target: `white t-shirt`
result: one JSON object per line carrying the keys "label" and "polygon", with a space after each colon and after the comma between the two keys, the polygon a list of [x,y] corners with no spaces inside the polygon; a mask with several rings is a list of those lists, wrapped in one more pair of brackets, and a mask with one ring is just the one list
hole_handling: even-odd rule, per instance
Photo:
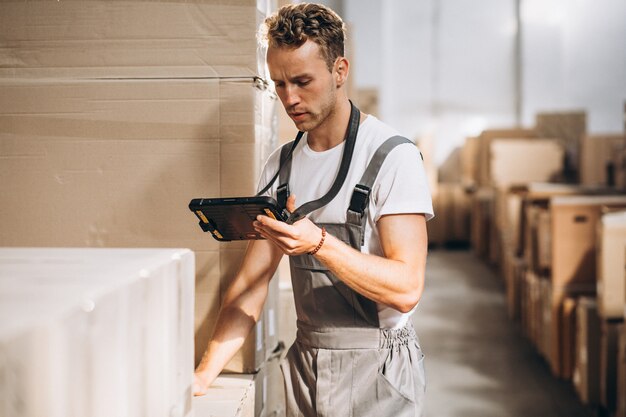
{"label": "white t-shirt", "polygon": [[[385,159],[370,193],[368,216],[364,234],[364,244],[360,252],[383,256],[376,224],[381,216],[389,214],[424,213],[427,220],[433,217],[432,201],[422,160],[416,145],[402,144],[392,150]],[[347,211],[354,188],[361,178],[370,160],[379,146],[389,138],[398,135],[396,131],[373,116],[369,114],[359,127],[356,143],[350,168],[343,186],[335,198],[327,205],[307,215],[315,223],[346,223]],[[314,151],[308,146],[306,133],[294,151],[289,185],[290,193],[296,196],[296,207],[325,195],[332,185],[339,170],[345,141],[331,149],[321,152]],[[406,324],[412,312],[404,314],[383,304],[378,304],[379,323],[381,328],[401,328]],[[259,191],[267,184],[278,170],[280,161],[280,147],[268,158],[259,183]],[[279,184],[278,178],[266,194],[276,198],[276,190]]]}

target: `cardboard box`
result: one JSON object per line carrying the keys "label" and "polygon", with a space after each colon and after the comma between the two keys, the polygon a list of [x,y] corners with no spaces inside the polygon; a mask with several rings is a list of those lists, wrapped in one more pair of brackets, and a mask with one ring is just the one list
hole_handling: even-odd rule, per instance
{"label": "cardboard box", "polygon": [[548,276],[542,276],[540,280],[540,293],[541,297],[540,304],[540,314],[541,332],[539,340],[539,350],[542,356],[547,359],[550,355],[550,350],[552,339],[552,287]]}
{"label": "cardboard box", "polygon": [[484,259],[488,259],[490,252],[490,243],[491,229],[493,226],[493,212],[494,190],[490,188],[486,187],[477,189],[471,196],[471,222],[470,237],[473,249],[478,256]]}
{"label": "cardboard box", "polygon": [[626,305],[626,276],[624,268],[626,261],[625,249],[626,245],[626,211],[602,214],[597,224],[597,244],[596,248],[597,262],[597,287],[598,307],[599,315],[605,319],[623,318]]}
{"label": "cardboard box", "polygon": [[617,406],[617,380],[618,358],[618,346],[620,335],[624,327],[624,321],[614,321],[602,320],[601,324],[602,328],[600,356],[600,401],[603,408],[611,415],[616,412]]}
{"label": "cardboard box", "polygon": [[552,279],[553,285],[570,292],[581,292],[596,291],[596,226],[601,214],[602,207],[626,207],[626,196],[557,196],[550,199],[550,207],[552,222]]}
{"label": "cardboard box", "polygon": [[[507,189],[520,195],[522,200],[519,207],[520,213],[518,217],[520,224],[519,240],[516,246],[519,253],[527,259],[531,268],[539,268],[540,263],[548,268],[551,264],[551,259],[545,259],[547,254],[551,253],[551,247],[545,247],[551,240],[551,232],[544,227],[550,214],[543,214],[545,208],[549,207],[551,197],[566,195],[606,195],[610,194],[619,195],[616,190],[603,187],[587,186],[553,183],[529,183],[524,185],[513,186]],[[541,249],[541,263],[538,255]],[[541,220],[542,229],[538,229]],[[541,232],[541,237],[536,233]]]}
{"label": "cardboard box", "polygon": [[626,196],[558,196],[550,199],[550,208],[552,220],[552,281],[554,286],[564,288],[571,292],[595,291],[596,283],[596,225],[601,215],[602,207],[626,207]]}
{"label": "cardboard box", "polygon": [[538,310],[538,306],[540,306],[540,295],[539,278],[533,271],[527,270],[525,277],[523,288],[522,319],[524,331],[527,337],[535,347],[537,347],[537,342],[536,344],[538,329],[541,323],[539,319],[541,314]]}
{"label": "cardboard box", "polygon": [[549,272],[551,268],[552,251],[551,217],[551,211],[547,208],[539,208],[536,221],[536,266],[539,271]]}
{"label": "cardboard box", "polygon": [[498,230],[504,245],[509,245],[517,256],[520,252],[518,249],[519,236],[521,224],[520,218],[522,201],[526,190],[524,186],[516,186],[510,186],[500,187],[496,190],[495,199],[495,226]]}
{"label": "cardboard box", "polygon": [[470,202],[470,198],[461,184],[455,183],[439,183],[433,201],[434,209],[437,214],[435,218],[427,223],[429,235],[429,243],[438,245],[451,244],[468,244],[470,236],[470,215],[469,210]]}
{"label": "cardboard box", "polygon": [[491,142],[489,150],[489,170],[490,174],[489,183],[498,186],[543,181],[547,182],[556,181],[562,178],[564,154],[563,148],[555,139],[495,139]]}
{"label": "cardboard box", "polygon": [[[0,82],[0,94],[5,98],[0,105],[0,138],[3,142],[0,191],[3,201],[0,211],[1,246],[125,247],[187,247],[197,252],[196,359],[198,363],[213,328],[222,294],[243,256],[245,243],[219,243],[201,231],[187,205],[193,197],[254,195],[262,165],[274,147],[275,139],[272,127],[275,98],[254,79],[203,79],[127,80],[9,80]],[[252,336],[241,353],[227,369],[235,372],[254,371],[259,365],[252,353],[256,342]]]}
{"label": "cardboard box", "polygon": [[557,138],[565,150],[565,160],[564,169],[566,182],[576,182],[578,178],[581,141],[587,130],[586,121],[586,113],[583,111],[567,111],[563,112],[541,112],[536,115],[536,119],[535,130],[540,137]]}
{"label": "cardboard box", "polygon": [[562,360],[562,353],[567,343],[560,320],[562,313],[562,303],[566,296],[594,294],[596,289],[596,250],[595,245],[596,225],[601,213],[602,205],[608,205],[614,207],[619,207],[626,204],[626,196],[559,196],[550,198],[550,206],[552,222],[552,247],[551,278],[553,295],[551,367],[556,376],[568,377],[568,367]]}
{"label": "cardboard box", "polygon": [[565,297],[562,306],[562,317],[561,322],[562,336],[561,367],[560,376],[563,378],[568,380],[572,378],[575,361],[576,331],[576,309],[577,299],[574,297]]}
{"label": "cardboard box", "polygon": [[11,382],[0,386],[0,396],[3,400],[3,416],[86,416],[169,415],[174,409],[179,416],[191,416],[191,385],[193,378],[193,351],[194,257],[191,251],[183,249],[110,249],[4,248],[0,250],[0,293],[3,299],[0,309],[0,355],[4,361],[0,373],[3,380]]}
{"label": "cardboard box", "polygon": [[576,311],[576,358],[573,377],[573,382],[579,397],[583,403],[596,407],[600,404],[600,350],[601,328],[601,320],[598,314],[597,303],[595,297],[579,297]]}
{"label": "cardboard box", "polygon": [[492,185],[490,168],[491,168],[490,160],[491,160],[490,152],[491,146],[491,142],[495,139],[503,139],[514,138],[518,139],[523,138],[533,138],[538,137],[534,129],[510,128],[512,129],[489,129],[482,131],[479,137],[479,147],[477,163],[479,179],[478,186],[487,186]]}
{"label": "cardboard box", "polygon": [[476,187],[479,183],[479,176],[480,168],[479,161],[481,145],[481,139],[478,135],[474,137],[467,137],[461,149],[461,170],[462,168],[461,180],[462,184],[467,187]]}
{"label": "cardboard box", "polygon": [[622,329],[619,341],[618,352],[618,371],[617,392],[616,417],[626,417],[626,326],[622,326]]}
{"label": "cardboard box", "polygon": [[505,266],[505,283],[507,306],[507,311],[510,319],[514,321],[520,320],[521,308],[521,283],[525,274],[526,265],[523,259],[514,255],[513,251],[509,248],[505,248],[504,262]]}
{"label": "cardboard box", "polygon": [[616,150],[612,157],[612,164],[615,170],[615,187],[620,190],[626,191],[626,148]]}
{"label": "cardboard box", "polygon": [[142,77],[173,78],[182,72],[193,77],[197,70],[212,77],[267,77],[265,72],[264,51],[260,50],[256,37],[258,26],[273,7],[272,2],[265,0],[238,0],[227,2],[216,0],[197,0],[185,2],[145,1],[126,1],[52,2],[40,0],[24,2],[14,1],[0,2],[0,40],[3,45],[3,52],[0,56],[0,78],[27,77],[40,78],[44,76],[82,78],[131,78]]}
{"label": "cardboard box", "polygon": [[622,133],[617,134],[593,135],[584,135],[581,146],[580,161],[580,183],[587,185],[594,185],[615,186],[615,167],[613,159],[613,155],[626,147],[626,138]]}

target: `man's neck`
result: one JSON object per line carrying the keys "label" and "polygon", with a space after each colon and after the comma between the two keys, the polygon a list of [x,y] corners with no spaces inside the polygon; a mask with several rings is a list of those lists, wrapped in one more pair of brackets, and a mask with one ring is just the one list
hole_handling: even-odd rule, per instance
{"label": "man's neck", "polygon": [[310,148],[315,151],[320,152],[330,149],[338,145],[344,141],[348,127],[351,111],[351,107],[349,99],[345,98],[338,102],[334,110],[323,123],[315,129],[307,133],[307,142]]}

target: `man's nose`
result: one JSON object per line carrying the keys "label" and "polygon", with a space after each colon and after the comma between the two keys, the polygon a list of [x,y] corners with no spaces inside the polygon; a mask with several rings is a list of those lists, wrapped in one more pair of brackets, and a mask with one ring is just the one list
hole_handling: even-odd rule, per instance
{"label": "man's nose", "polygon": [[292,107],[298,104],[299,104],[300,100],[299,95],[296,90],[296,86],[290,85],[292,86],[286,86],[285,89],[285,104],[290,107]]}

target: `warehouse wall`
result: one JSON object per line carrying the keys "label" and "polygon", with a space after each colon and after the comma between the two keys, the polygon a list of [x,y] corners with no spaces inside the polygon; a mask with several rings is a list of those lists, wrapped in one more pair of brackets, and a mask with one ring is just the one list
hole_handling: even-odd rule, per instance
{"label": "warehouse wall", "polygon": [[588,127],[591,132],[621,131],[623,127],[622,110],[626,95],[626,2],[619,0],[578,0],[573,2],[564,0],[522,0],[522,27],[524,84],[524,123],[532,123],[536,111],[569,108],[588,109]]}
{"label": "warehouse wall", "polygon": [[626,94],[626,49],[623,42],[626,37],[626,3],[620,0],[520,0],[521,23],[520,96],[516,96],[516,0],[484,0],[469,2],[461,0],[399,0],[384,2],[373,0],[333,0],[325,3],[342,9],[344,17],[353,27],[355,65],[352,72],[357,89],[376,89],[379,93],[379,116],[411,137],[431,137],[436,141],[435,159],[439,165],[469,136],[476,135],[486,127],[511,126],[517,122],[516,101],[521,100],[521,124],[532,127],[537,111],[585,109],[588,115],[588,128],[591,133],[621,131],[623,124],[621,113]]}

